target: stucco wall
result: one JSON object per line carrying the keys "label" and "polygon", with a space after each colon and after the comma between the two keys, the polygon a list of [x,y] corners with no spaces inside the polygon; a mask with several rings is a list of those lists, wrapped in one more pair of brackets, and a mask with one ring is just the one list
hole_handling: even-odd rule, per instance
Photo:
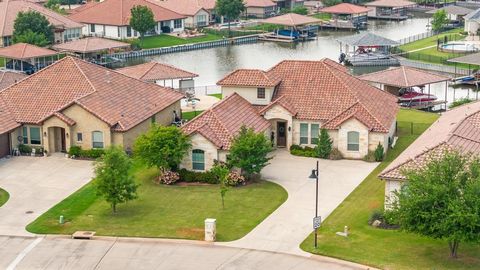
{"label": "stucco wall", "polygon": [[286,136],[287,148],[288,148],[292,145],[293,141],[293,137],[294,127],[293,129],[294,120],[290,112],[288,112],[285,108],[281,107],[283,106],[275,105],[265,112],[264,117],[265,119],[270,120],[271,124],[271,130],[268,131],[270,132],[271,131],[275,132],[275,146],[277,141],[276,139],[277,137],[277,121],[283,121],[287,123],[286,126]]}
{"label": "stucco wall", "polygon": [[267,105],[270,103],[274,90],[274,88],[265,88],[265,99],[258,99],[257,96],[257,88],[255,87],[250,88],[244,87],[222,87],[222,93],[224,97],[228,96],[236,92],[238,94],[254,105]]}
{"label": "stucco wall", "polygon": [[402,185],[402,183],[401,181],[391,180],[385,180],[385,205],[384,203],[385,209],[389,209],[391,208],[391,204],[395,199],[394,191],[399,191]]}
{"label": "stucco wall", "polygon": [[466,20],[465,23],[465,29],[464,27],[465,32],[467,32],[471,34],[476,34],[479,28],[480,28],[480,24],[478,22],[471,20]]}
{"label": "stucco wall", "polygon": [[[344,122],[340,127],[338,131],[338,149],[342,154],[344,158],[359,159],[363,158],[364,156],[368,154],[369,140],[369,132],[366,126],[362,124],[362,123],[355,119],[351,119]],[[347,151],[347,135],[349,131],[354,131],[359,132],[359,151]]]}
{"label": "stucco wall", "polygon": [[[184,168],[188,170],[193,170],[192,165],[192,150],[198,149],[205,151],[205,170],[207,171],[211,169],[214,164],[214,160],[219,159],[219,152],[216,146],[203,136],[201,134],[195,133],[190,137],[192,146],[187,155],[185,156],[180,165],[180,168]],[[225,157],[227,153],[222,153],[223,157]]]}

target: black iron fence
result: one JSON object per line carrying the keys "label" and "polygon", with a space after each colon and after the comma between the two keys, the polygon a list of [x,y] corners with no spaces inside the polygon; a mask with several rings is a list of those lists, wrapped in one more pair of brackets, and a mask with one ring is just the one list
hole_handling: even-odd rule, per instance
{"label": "black iron fence", "polygon": [[425,123],[420,123],[404,121],[397,121],[397,125],[396,129],[397,133],[397,136],[422,135],[421,134],[428,129],[431,124]]}

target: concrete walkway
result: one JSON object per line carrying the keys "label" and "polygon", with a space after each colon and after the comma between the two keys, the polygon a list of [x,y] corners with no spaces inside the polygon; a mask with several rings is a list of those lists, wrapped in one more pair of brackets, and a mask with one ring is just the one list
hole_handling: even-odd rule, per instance
{"label": "concrete walkway", "polygon": [[[226,243],[217,243],[217,245],[270,251],[306,256],[312,255],[301,250],[299,246],[313,230],[313,219],[315,212],[315,180],[307,178],[311,175],[311,170],[315,168],[317,159],[292,156],[285,150],[277,150],[275,154],[275,158],[271,160],[271,164],[262,171],[264,178],[270,180],[283,186],[288,192],[288,200],[246,236],[239,240]],[[351,160],[341,160],[337,161],[325,160],[320,160],[319,199],[319,215],[324,219],[363,181],[378,164]],[[342,231],[343,227],[337,230]]]}
{"label": "concrete walkway", "polygon": [[120,238],[97,238],[93,240],[73,240],[69,238],[60,236],[48,236],[40,238],[8,237],[0,237],[0,269],[116,269],[180,269],[184,270],[239,269],[253,270],[258,269],[294,270],[307,269],[330,270],[341,270],[372,269],[359,265],[329,258],[317,257],[307,258],[298,256],[262,251],[215,246],[208,243],[185,241],[150,239]]}
{"label": "concrete walkway", "polygon": [[14,157],[10,159],[4,159],[0,160],[0,187],[9,193],[10,197],[6,204],[0,207],[0,235],[6,235],[25,236],[32,235],[25,230],[25,227],[43,213],[90,181],[93,175],[91,162],[68,159],[60,155],[55,155],[47,158],[39,157]]}

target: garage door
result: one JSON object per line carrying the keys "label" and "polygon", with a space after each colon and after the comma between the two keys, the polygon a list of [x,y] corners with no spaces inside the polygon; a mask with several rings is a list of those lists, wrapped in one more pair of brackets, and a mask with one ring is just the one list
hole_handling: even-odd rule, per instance
{"label": "garage door", "polygon": [[8,133],[4,133],[6,134],[0,134],[0,158],[4,157],[10,153],[8,135]]}

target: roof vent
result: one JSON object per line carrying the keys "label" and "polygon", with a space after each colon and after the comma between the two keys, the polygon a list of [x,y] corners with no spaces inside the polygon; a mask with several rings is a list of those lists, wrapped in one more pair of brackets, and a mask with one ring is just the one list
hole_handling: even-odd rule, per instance
{"label": "roof vent", "polygon": [[107,70],[106,73],[106,79],[107,83],[111,83],[110,75],[110,71]]}

